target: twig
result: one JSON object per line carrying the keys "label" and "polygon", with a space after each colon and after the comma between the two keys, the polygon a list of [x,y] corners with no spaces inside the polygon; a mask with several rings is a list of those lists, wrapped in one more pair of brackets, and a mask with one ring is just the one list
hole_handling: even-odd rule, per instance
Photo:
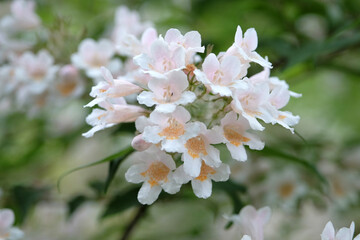
{"label": "twig", "polygon": [[148,206],[146,205],[142,205],[138,210],[138,211],[133,220],[130,222],[121,238],[121,240],[128,240],[132,232],[132,231],[139,221],[144,215],[146,211]]}

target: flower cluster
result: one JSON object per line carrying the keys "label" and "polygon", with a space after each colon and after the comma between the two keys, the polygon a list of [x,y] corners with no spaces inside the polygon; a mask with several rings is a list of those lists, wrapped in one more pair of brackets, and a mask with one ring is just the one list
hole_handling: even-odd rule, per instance
{"label": "flower cluster", "polygon": [[84,85],[77,68],[72,65],[64,64],[56,64],[54,58],[47,49],[43,48],[35,53],[31,51],[37,43],[37,35],[41,35],[43,31],[40,18],[35,12],[35,2],[26,0],[14,0],[11,5],[11,14],[0,19],[0,81],[2,85],[0,92],[1,101],[0,106],[8,105],[6,109],[26,110],[28,113],[33,115],[37,113],[39,109],[45,106],[50,102],[54,105],[64,101],[66,99],[78,97],[83,93]]}
{"label": "flower cluster", "polygon": [[[162,190],[173,195],[180,190],[181,185],[190,181],[195,195],[200,198],[208,198],[212,191],[212,181],[227,181],[230,174],[230,167],[221,161],[219,151],[214,144],[225,144],[233,159],[240,161],[247,161],[245,146],[255,150],[263,150],[264,144],[255,133],[265,129],[259,120],[267,123],[278,124],[293,131],[292,126],[298,123],[299,117],[281,109],[288,103],[290,96],[297,97],[301,95],[290,91],[286,82],[270,76],[271,63],[256,52],[258,41],[256,31],[249,28],[243,36],[242,29],[238,27],[235,36],[235,41],[229,49],[217,55],[210,53],[202,60],[200,56],[205,50],[201,43],[201,35],[196,31],[191,31],[184,34],[177,29],[169,29],[164,36],[158,35],[155,29],[140,21],[136,13],[120,8],[123,18],[117,17],[118,23],[128,20],[132,23],[131,29],[118,25],[114,33],[117,52],[127,58],[125,65],[131,65],[131,68],[114,78],[115,73],[110,69],[111,57],[110,51],[106,51],[106,56],[98,56],[105,43],[84,42],[78,50],[88,56],[87,62],[97,65],[104,64],[100,69],[103,79],[92,89],[90,95],[95,98],[86,106],[91,107],[97,104],[102,108],[95,108],[87,118],[87,122],[94,127],[83,136],[89,137],[99,130],[124,122],[135,121],[138,134],[132,142],[133,147],[140,152],[133,157],[138,160],[126,173],[127,181],[135,183],[144,182],[138,194],[138,200],[143,204],[152,204],[158,197]],[[246,76],[251,63],[260,64],[265,70],[250,77]],[[137,103],[128,105],[124,97],[130,100],[136,94]],[[87,75],[97,75],[91,68],[87,68]],[[89,51],[81,50],[87,43]],[[92,52],[90,46],[97,47],[97,51]]]}

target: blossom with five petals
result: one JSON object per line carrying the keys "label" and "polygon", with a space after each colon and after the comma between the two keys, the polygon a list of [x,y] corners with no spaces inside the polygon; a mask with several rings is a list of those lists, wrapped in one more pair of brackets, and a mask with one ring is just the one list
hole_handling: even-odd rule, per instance
{"label": "blossom with five petals", "polygon": [[138,199],[140,203],[145,204],[152,204],[158,197],[162,190],[168,193],[173,194],[177,193],[180,189],[181,185],[175,182],[173,170],[175,170],[176,166],[174,161],[171,156],[162,151],[155,146],[153,146],[143,152],[139,152],[134,155],[136,163],[129,168],[125,174],[125,177],[128,182],[137,183],[143,182],[143,184],[139,191],[138,195]]}
{"label": "blossom with five petals", "polygon": [[169,113],[174,111],[177,105],[185,105],[192,102],[196,99],[196,94],[190,91],[185,91],[189,84],[187,77],[185,73],[181,71],[172,71],[165,75],[167,78],[153,78],[149,81],[148,86],[151,91],[144,91],[138,95],[137,99],[140,104],[143,104],[149,107],[156,105],[155,110],[161,112],[165,113]]}

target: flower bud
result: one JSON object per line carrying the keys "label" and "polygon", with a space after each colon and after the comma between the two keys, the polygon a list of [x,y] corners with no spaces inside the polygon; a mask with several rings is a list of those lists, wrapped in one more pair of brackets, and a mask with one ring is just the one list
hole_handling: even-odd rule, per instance
{"label": "flower bud", "polygon": [[134,139],[133,139],[131,144],[134,149],[138,151],[143,151],[149,148],[152,144],[147,142],[142,138],[142,134],[140,134],[136,136],[135,135]]}

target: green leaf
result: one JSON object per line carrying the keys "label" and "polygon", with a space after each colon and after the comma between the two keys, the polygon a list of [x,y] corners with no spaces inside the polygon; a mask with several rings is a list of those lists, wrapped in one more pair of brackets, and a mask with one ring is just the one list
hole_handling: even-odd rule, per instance
{"label": "green leaf", "polygon": [[90,167],[94,166],[111,161],[117,158],[121,158],[123,156],[127,156],[135,150],[130,146],[110,156],[98,161],[91,163],[83,165],[73,169],[66,172],[60,176],[57,182],[57,188],[60,193],[60,186],[61,182],[65,177],[74,172]]}
{"label": "green leaf", "polygon": [[137,199],[137,195],[139,190],[139,188],[131,188],[131,189],[124,191],[122,191],[115,195],[108,204],[107,203],[106,209],[102,215],[102,219],[103,218],[116,214],[120,213],[127,209],[131,207],[137,206],[141,206]]}
{"label": "green leaf", "polygon": [[85,196],[83,195],[79,195],[71,199],[68,203],[68,217],[70,217],[76,210],[77,209],[84,203],[89,199]]}
{"label": "green leaf", "polygon": [[114,178],[117,171],[120,165],[134,150],[128,152],[115,160],[114,160],[109,163],[109,167],[107,179],[106,178],[104,189],[104,193],[106,193],[111,183]]}

